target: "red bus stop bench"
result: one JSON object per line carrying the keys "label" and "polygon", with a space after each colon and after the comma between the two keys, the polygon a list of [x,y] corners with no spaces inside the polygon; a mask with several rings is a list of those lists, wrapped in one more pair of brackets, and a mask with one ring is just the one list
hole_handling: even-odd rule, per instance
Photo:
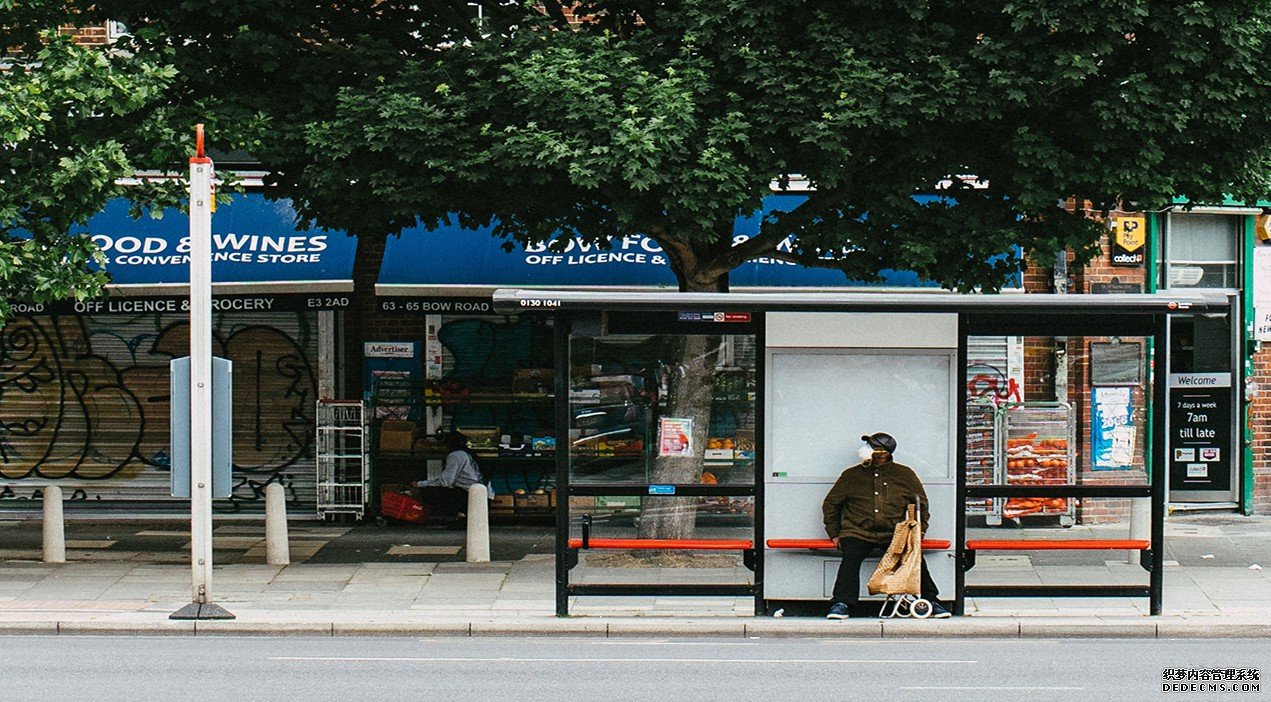
{"label": "red bus stop bench", "polygon": [[1027,539],[1006,540],[1002,539],[970,539],[966,541],[964,570],[970,570],[975,565],[975,554],[980,551],[1083,551],[1106,550],[1137,550],[1143,552],[1140,562],[1144,568],[1150,570],[1151,543],[1147,540],[1137,539],[1061,539],[1057,540]]}

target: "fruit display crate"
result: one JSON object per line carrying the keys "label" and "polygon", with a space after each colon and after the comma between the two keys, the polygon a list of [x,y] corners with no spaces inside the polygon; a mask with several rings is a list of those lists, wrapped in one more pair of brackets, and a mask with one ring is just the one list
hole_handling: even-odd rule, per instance
{"label": "fruit display crate", "polygon": [[[1072,406],[1066,403],[1017,403],[1003,406],[997,416],[997,460],[1000,483],[1011,485],[1070,485],[1075,483],[1075,414]],[[1037,517],[1058,517],[1061,526],[1069,527],[1075,523],[1075,500],[1070,498],[1011,497],[998,499],[998,510],[1004,519],[1021,519]]]}

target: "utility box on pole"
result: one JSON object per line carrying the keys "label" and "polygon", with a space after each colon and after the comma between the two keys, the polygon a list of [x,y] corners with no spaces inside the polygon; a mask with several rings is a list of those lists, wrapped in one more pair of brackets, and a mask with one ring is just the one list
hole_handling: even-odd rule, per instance
{"label": "utility box on pole", "polygon": [[[213,358],[212,371],[212,498],[229,498],[232,493],[232,362],[222,358]],[[171,439],[170,453],[171,493],[173,497],[191,498],[191,476],[190,453],[191,430],[189,392],[190,357],[180,357],[170,361],[171,397],[170,431]]]}

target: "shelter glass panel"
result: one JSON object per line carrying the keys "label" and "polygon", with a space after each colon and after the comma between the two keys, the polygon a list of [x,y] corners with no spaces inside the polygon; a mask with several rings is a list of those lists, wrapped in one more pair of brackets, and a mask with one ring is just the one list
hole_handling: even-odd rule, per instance
{"label": "shelter glass panel", "polygon": [[571,340],[569,418],[570,481],[575,484],[690,484],[753,485],[755,460],[756,356],[753,334],[607,334],[594,336],[576,336]]}
{"label": "shelter glass panel", "polygon": [[[1151,430],[1164,431],[1164,418],[1150,417],[1152,402],[1151,340],[1141,336],[1110,337],[1102,336],[1023,336],[1020,369],[997,381],[1010,389],[1007,393],[980,392],[987,381],[982,373],[973,377],[970,372],[983,364],[969,358],[966,424],[966,473],[968,485],[1147,485]],[[1066,527],[1106,517],[1084,511],[1079,500],[1064,497],[1032,498],[1017,497],[1003,498],[969,497],[967,514],[982,517],[990,526],[1005,523],[1027,527],[1043,523]],[[978,337],[969,337],[968,345],[974,348]]]}

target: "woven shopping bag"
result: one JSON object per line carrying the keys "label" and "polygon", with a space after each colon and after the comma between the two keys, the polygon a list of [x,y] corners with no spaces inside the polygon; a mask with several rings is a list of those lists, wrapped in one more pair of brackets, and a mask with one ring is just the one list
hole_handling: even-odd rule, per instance
{"label": "woven shopping bag", "polygon": [[891,542],[867,584],[868,592],[872,595],[882,594],[889,595],[911,594],[916,595],[920,594],[922,556],[921,549],[921,528],[916,516],[916,509],[914,505],[910,505],[907,510],[906,519],[896,525]]}

